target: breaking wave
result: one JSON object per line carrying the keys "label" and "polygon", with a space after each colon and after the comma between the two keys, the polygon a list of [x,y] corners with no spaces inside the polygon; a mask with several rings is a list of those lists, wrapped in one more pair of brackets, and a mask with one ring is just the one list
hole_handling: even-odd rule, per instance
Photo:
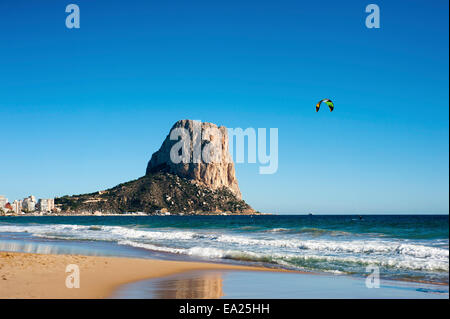
{"label": "breaking wave", "polygon": [[[363,272],[366,265],[374,265],[395,270],[403,270],[449,272],[449,257],[448,242],[446,247],[431,246],[419,241],[379,238],[363,238],[359,236],[340,236],[333,238],[329,231],[324,232],[314,229],[306,229],[301,233],[292,233],[288,228],[274,228],[269,231],[252,232],[246,234],[220,231],[135,228],[120,226],[53,224],[49,225],[0,225],[0,233],[28,233],[37,237],[66,240],[88,240],[109,241],[124,245],[155,251],[212,259],[227,259],[239,261],[262,262],[289,268],[348,273]],[[326,236],[307,236],[311,233],[326,233]]]}

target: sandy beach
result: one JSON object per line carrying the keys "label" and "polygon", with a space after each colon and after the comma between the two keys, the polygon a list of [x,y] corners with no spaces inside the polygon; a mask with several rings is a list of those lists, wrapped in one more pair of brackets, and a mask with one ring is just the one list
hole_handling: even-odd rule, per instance
{"label": "sandy beach", "polygon": [[[210,263],[196,262],[170,261],[148,259],[109,257],[101,257],[74,255],[61,255],[6,252],[0,252],[0,298],[37,298],[41,299],[52,298],[109,298],[115,290],[122,285],[137,281],[171,275],[194,270],[241,270],[266,271],[271,269]],[[66,288],[66,278],[71,274],[66,272],[66,267],[71,264],[78,265],[80,272],[80,288]]]}

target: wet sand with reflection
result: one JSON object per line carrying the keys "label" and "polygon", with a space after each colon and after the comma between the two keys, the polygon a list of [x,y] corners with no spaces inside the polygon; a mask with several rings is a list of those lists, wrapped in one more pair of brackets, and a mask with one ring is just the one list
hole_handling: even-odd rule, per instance
{"label": "wet sand with reflection", "polygon": [[352,298],[359,299],[382,298],[417,298],[421,299],[448,298],[448,286],[428,285],[425,288],[423,284],[416,283],[382,280],[380,288],[376,289],[367,288],[364,278],[319,274],[264,272],[233,270],[205,270],[201,271],[192,271],[130,284],[120,287],[111,298],[157,299],[194,299],[249,298],[267,299],[288,298]]}

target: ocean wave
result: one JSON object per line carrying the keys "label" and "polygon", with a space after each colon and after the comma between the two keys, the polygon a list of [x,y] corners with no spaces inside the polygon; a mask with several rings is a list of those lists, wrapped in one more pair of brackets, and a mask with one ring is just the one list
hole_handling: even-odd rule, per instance
{"label": "ocean wave", "polygon": [[281,232],[291,232],[292,230],[293,229],[283,228],[272,228],[274,229],[269,229],[264,232],[268,232],[270,233],[274,232],[272,233]]}
{"label": "ocean wave", "polygon": [[278,233],[299,234],[306,234],[319,236],[323,235],[336,236],[356,236],[358,235],[342,231],[317,228],[303,228],[299,229],[285,228],[281,227],[279,228],[274,228],[266,230],[263,232],[274,233]]}
{"label": "ocean wave", "polygon": [[258,230],[261,228],[257,226],[243,226],[238,228],[240,229],[238,230]]}
{"label": "ocean wave", "polygon": [[9,232],[14,233],[25,232],[42,238],[69,240],[95,240],[116,242],[122,245],[127,245],[157,251],[208,258],[229,259],[244,261],[265,262],[291,267],[345,271],[355,266],[374,265],[397,269],[406,269],[430,271],[449,271],[449,252],[443,241],[438,247],[434,247],[416,242],[400,240],[350,238],[351,240],[339,238],[335,240],[321,238],[317,239],[296,238],[290,234],[285,234],[287,228],[273,228],[273,234],[261,235],[265,233],[251,234],[246,236],[216,231],[199,231],[166,229],[162,230],[146,228],[134,228],[119,226],[53,224],[51,225],[0,225],[0,232]]}
{"label": "ocean wave", "polygon": [[161,252],[165,252],[178,254],[182,254],[191,256],[208,258],[215,259],[231,259],[239,261],[269,262],[273,261],[272,260],[271,256],[252,252],[241,251],[237,250],[230,250],[207,247],[196,246],[189,248],[175,248],[150,244],[125,240],[123,241],[119,241],[118,244],[125,245],[157,251]]}
{"label": "ocean wave", "polygon": [[159,231],[141,230],[119,226],[78,225],[58,224],[59,225],[20,226],[10,225],[6,226],[0,225],[0,232],[22,232],[29,233],[36,236],[43,237],[51,236],[52,238],[59,237],[62,239],[67,238],[94,240],[114,241],[125,238],[157,240],[190,240],[194,238],[196,234],[195,232],[187,231]]}
{"label": "ocean wave", "polygon": [[435,271],[440,271],[445,272],[449,270],[448,266],[445,262],[433,260],[425,263],[414,260],[401,260],[393,258],[379,259],[370,259],[346,256],[346,257],[313,255],[303,256],[293,254],[273,253],[260,253],[236,250],[196,246],[189,248],[175,248],[125,240],[117,242],[120,244],[156,251],[214,259],[229,259],[238,261],[259,262],[277,264],[284,267],[302,270],[316,270],[338,273],[350,273],[350,271],[338,270],[334,269],[338,265],[343,268],[365,267],[371,265],[388,268],[418,270]]}
{"label": "ocean wave", "polygon": [[421,258],[433,258],[446,259],[448,262],[449,251],[441,248],[415,244],[402,243],[390,241],[374,240],[361,240],[341,241],[321,240],[305,239],[307,240],[287,239],[261,239],[238,236],[222,235],[217,238],[217,242],[236,243],[249,246],[260,246],[286,248],[293,248],[301,250],[308,250],[328,252],[339,253],[377,254],[383,254],[390,253],[404,255]]}

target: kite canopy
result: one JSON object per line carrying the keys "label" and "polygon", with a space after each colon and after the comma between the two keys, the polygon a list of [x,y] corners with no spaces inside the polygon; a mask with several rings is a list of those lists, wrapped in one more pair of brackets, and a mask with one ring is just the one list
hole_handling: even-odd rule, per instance
{"label": "kite canopy", "polygon": [[329,106],[330,110],[330,112],[332,112],[334,108],[334,106],[333,102],[329,99],[323,99],[317,103],[316,108],[316,112],[318,112],[320,108],[321,103],[324,102]]}

